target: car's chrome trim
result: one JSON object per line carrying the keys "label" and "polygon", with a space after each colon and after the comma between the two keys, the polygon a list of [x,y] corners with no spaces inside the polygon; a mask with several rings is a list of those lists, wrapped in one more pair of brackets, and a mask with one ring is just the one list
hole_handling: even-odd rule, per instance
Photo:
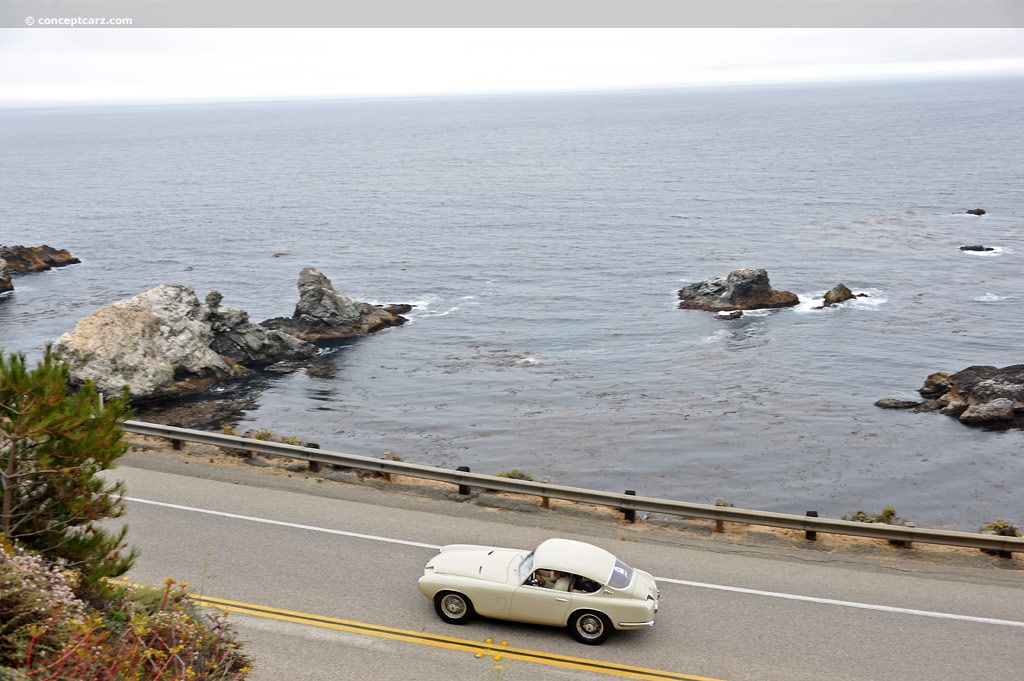
{"label": "car's chrome trim", "polygon": [[652,627],[656,624],[654,620],[642,622],[619,622],[617,625],[618,628],[631,628]]}

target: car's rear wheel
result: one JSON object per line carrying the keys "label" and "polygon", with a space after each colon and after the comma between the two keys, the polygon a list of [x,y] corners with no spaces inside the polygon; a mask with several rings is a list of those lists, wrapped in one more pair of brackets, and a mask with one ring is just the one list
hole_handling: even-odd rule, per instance
{"label": "car's rear wheel", "polygon": [[569,628],[574,637],[580,642],[591,645],[597,645],[605,641],[609,635],[612,627],[610,622],[606,616],[600,613],[591,611],[583,611],[572,614],[569,624]]}
{"label": "car's rear wheel", "polygon": [[468,622],[474,617],[475,613],[472,603],[465,595],[455,592],[440,592],[434,598],[435,610],[441,619],[451,624],[464,624]]}

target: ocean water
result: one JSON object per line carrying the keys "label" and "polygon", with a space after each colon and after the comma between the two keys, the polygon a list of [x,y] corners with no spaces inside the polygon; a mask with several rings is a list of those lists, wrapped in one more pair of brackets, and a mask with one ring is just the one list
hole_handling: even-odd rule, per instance
{"label": "ocean water", "polygon": [[[929,373],[1022,362],[1024,222],[1024,81],[1004,79],[473,98],[216,104],[0,111],[0,243],[63,247],[82,260],[81,265],[15,278],[15,292],[0,297],[0,346],[34,356],[91,311],[163,283],[188,284],[201,299],[212,289],[256,320],[292,314],[299,270],[315,265],[345,294],[373,303],[415,303],[407,325],[325,348],[312,368],[259,377],[236,388],[254,401],[237,428],[265,428],[336,450],[490,473],[516,468],[561,484],[700,502],[722,498],[740,507],[831,516],[891,506],[920,525],[973,530],[996,517],[1024,521],[1024,432],[971,429],[946,416],[882,410],[872,404],[883,395],[912,399]],[[679,287],[742,267],[765,267],[774,287],[798,293],[802,305],[721,322],[710,313],[677,309]],[[841,282],[869,296],[835,308],[815,310],[824,292]],[[996,248],[984,254],[958,250],[972,243]]]}

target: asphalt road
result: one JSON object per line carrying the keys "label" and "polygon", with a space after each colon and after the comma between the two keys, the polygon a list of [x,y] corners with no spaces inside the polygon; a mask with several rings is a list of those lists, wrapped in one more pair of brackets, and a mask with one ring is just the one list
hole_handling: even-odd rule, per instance
{"label": "asphalt road", "polygon": [[[531,681],[620,678],[700,678],[730,681],[1016,680],[1024,667],[1024,575],[1019,558],[1007,563],[976,561],[969,567],[890,558],[882,559],[679,539],[666,532],[627,533],[613,521],[475,507],[442,499],[420,498],[301,478],[268,477],[256,471],[165,464],[145,455],[128,455],[113,475],[127,481],[129,540],[143,552],[129,576],[132,582],[160,585],[168,576],[187,583],[200,595],[272,608],[271,617],[230,615],[256,660],[253,681],[424,680],[480,680]],[[479,619],[461,628],[443,624],[415,585],[424,563],[445,543],[477,543],[526,548],[554,535],[596,543],[657,577],[663,595],[657,627],[639,632],[618,632],[601,647],[579,645],[564,631]],[[327,619],[316,624],[285,621],[278,610]],[[429,641],[412,642],[402,632],[428,634]],[[376,625],[373,634],[352,625]]]}

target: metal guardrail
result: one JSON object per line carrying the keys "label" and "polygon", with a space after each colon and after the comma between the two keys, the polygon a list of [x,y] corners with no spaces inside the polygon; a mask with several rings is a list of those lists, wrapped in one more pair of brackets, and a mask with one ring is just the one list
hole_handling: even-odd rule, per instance
{"label": "metal guardrail", "polygon": [[124,422],[124,431],[178,441],[187,441],[281,457],[300,459],[319,464],[414,477],[458,485],[462,491],[469,487],[570,501],[613,508],[628,513],[637,511],[692,518],[805,531],[809,538],[816,532],[848,535],[904,543],[920,542],[994,551],[1008,557],[1014,552],[1024,552],[1024,538],[841,520],[741,509],[733,507],[684,502],[608,492],[473,473],[466,470],[450,470],[403,462],[328,451],[312,447],[293,445],[129,420]]}

